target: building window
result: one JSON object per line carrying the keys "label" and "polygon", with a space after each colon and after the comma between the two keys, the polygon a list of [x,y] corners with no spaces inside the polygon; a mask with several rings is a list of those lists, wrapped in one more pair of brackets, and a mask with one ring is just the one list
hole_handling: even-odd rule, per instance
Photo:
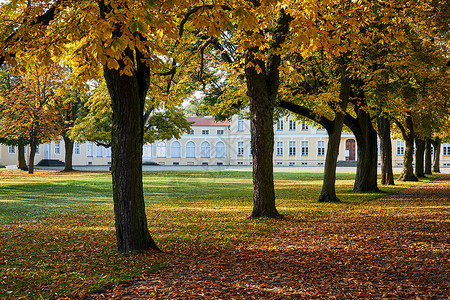
{"label": "building window", "polygon": [[16,152],[16,147],[14,146],[8,146],[8,153],[11,154],[15,154]]}
{"label": "building window", "polygon": [[249,156],[253,155],[252,154],[251,140],[249,143]]}
{"label": "building window", "polygon": [[304,156],[308,156],[308,141],[302,141],[301,144],[301,155]]}
{"label": "building window", "polygon": [[162,141],[161,141],[157,143],[157,147],[156,152],[157,152],[156,154],[158,158],[162,158],[166,157],[166,143]]}
{"label": "building window", "polygon": [[325,141],[318,141],[318,145],[317,152],[318,150],[317,155],[320,156],[326,155],[325,154]]}
{"label": "building window", "polygon": [[180,142],[176,141],[174,141],[171,145],[171,157],[174,158],[180,158],[181,156],[181,146]]}
{"label": "building window", "polygon": [[152,156],[152,145],[147,143],[143,145],[143,157],[146,158],[150,158],[151,160]]}
{"label": "building window", "polygon": [[40,145],[37,145],[36,148],[35,154],[38,155],[40,154]]}
{"label": "building window", "polygon": [[80,155],[81,151],[80,153],[80,143],[78,142],[74,142],[74,154],[79,155]]}
{"label": "building window", "polygon": [[405,149],[405,142],[403,141],[397,141],[396,146],[396,154],[400,156],[400,155],[404,155]]}
{"label": "building window", "polygon": [[289,141],[289,155],[291,156],[295,156],[296,154],[296,141]]}
{"label": "building window", "polygon": [[54,147],[54,153],[58,155],[61,154],[61,146],[60,142],[55,142]]}
{"label": "building window", "polygon": [[237,165],[243,165],[243,162],[237,162]]}
{"label": "building window", "polygon": [[318,161],[317,166],[324,166],[324,163],[323,162],[319,162]]}
{"label": "building window", "polygon": [[107,147],[106,149],[105,147],[105,156],[107,157],[111,157],[111,147]]}
{"label": "building window", "polygon": [[189,158],[194,158],[196,157],[195,152],[196,152],[195,149],[195,143],[191,141],[189,141],[186,145],[186,157]]}
{"label": "building window", "polygon": [[103,148],[105,147],[101,146],[97,146],[96,151],[96,156],[99,157],[103,157]]}
{"label": "building window", "polygon": [[194,135],[195,132],[194,129],[191,129],[188,134],[193,135]]}
{"label": "building window", "polygon": [[295,131],[296,129],[296,122],[294,120],[290,119],[289,120],[289,131]]}
{"label": "building window", "polygon": [[301,165],[303,166],[307,166],[309,164],[306,162],[302,162]]}
{"label": "building window", "polygon": [[243,156],[244,154],[244,142],[242,141],[238,141],[237,144],[237,156]]}
{"label": "building window", "polygon": [[450,156],[450,144],[448,143],[443,143],[442,146],[443,151],[442,151],[444,156]]}
{"label": "building window", "polygon": [[283,118],[279,118],[281,119],[278,119],[276,127],[277,132],[278,131],[283,131],[284,129],[284,122]]}
{"label": "building window", "polygon": [[241,117],[238,117],[238,126],[237,131],[244,131],[244,121],[245,120],[241,119]]}
{"label": "building window", "polygon": [[220,141],[216,143],[215,148],[215,157],[218,158],[225,158],[225,144],[221,141]]}
{"label": "building window", "polygon": [[277,162],[276,165],[279,166],[283,165],[283,163],[281,162]]}
{"label": "building window", "polygon": [[277,141],[276,144],[276,155],[279,156],[283,156],[283,142],[281,141]]}
{"label": "building window", "polygon": [[302,125],[301,130],[304,131],[308,130],[309,129],[308,126],[304,120],[302,123]]}
{"label": "building window", "polygon": [[201,143],[201,157],[204,158],[209,158],[210,156],[210,146],[209,142],[205,141]]}
{"label": "building window", "polygon": [[295,166],[295,162],[289,162],[289,166]]}
{"label": "building window", "polygon": [[224,130],[222,129],[218,130],[216,132],[217,135],[223,135],[224,134]]}
{"label": "building window", "polygon": [[209,130],[207,129],[203,129],[202,131],[202,135],[209,135]]}
{"label": "building window", "polygon": [[88,157],[92,157],[93,155],[93,144],[91,142],[87,142],[86,145],[86,156]]}

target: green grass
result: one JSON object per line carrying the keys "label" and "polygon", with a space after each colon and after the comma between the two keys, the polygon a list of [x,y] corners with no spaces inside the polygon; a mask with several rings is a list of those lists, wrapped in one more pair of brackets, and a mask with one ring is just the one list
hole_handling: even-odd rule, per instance
{"label": "green grass", "polygon": [[[337,173],[337,194],[343,202],[338,204],[320,204],[316,201],[320,192],[323,174],[319,172],[275,172],[277,207],[279,212],[285,216],[285,220],[247,220],[252,208],[252,177],[250,172],[239,171],[207,172],[144,172],[144,189],[149,227],[153,237],[164,252],[156,253],[151,251],[138,255],[121,255],[116,252],[110,173],[81,173],[38,172],[32,176],[24,173],[0,171],[0,298],[47,298],[75,297],[103,289],[105,286],[131,280],[165,267],[179,260],[231,245],[242,240],[270,234],[283,227],[287,220],[299,220],[341,210],[378,197],[383,194],[357,194],[351,192],[355,173]],[[395,187],[383,188],[385,192],[392,193],[416,183],[400,183]]]}

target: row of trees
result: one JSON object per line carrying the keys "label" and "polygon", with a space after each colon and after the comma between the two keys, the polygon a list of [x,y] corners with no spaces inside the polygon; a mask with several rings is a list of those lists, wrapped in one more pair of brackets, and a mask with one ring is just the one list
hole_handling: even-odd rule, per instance
{"label": "row of trees", "polygon": [[[147,228],[142,187],[142,149],[149,113],[162,108],[161,123],[171,116],[176,120],[180,115],[164,113],[176,107],[182,97],[199,88],[206,94],[205,104],[214,105],[210,111],[219,116],[225,116],[247,107],[251,125],[254,185],[252,218],[279,216],[275,203],[273,179],[273,118],[279,106],[322,124],[329,132],[329,139],[323,188],[319,201],[338,201],[334,187],[337,151],[344,124],[354,131],[359,148],[355,191],[376,191],[376,126],[382,140],[383,157],[389,158],[386,140],[393,121],[406,142],[406,148],[403,179],[412,180],[411,139],[431,140],[447,134],[441,129],[448,121],[448,73],[445,67],[448,53],[448,26],[444,1],[349,1],[345,0],[307,1],[236,0],[230,1],[176,1],[157,0],[140,2],[124,0],[34,2],[17,0],[0,6],[0,66],[6,61],[15,66],[29,65],[29,61],[49,64],[63,59],[71,67],[73,82],[86,82],[91,79],[104,78],[111,102],[111,134],[113,193],[118,250],[125,253],[158,247],[151,237]],[[384,161],[383,178],[391,183],[389,161]],[[98,105],[99,100],[93,99],[91,105]]]}

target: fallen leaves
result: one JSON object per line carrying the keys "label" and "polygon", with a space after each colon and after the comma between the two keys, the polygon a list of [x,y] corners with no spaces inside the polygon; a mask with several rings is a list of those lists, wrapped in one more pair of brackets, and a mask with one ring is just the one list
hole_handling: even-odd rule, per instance
{"label": "fallen leaves", "polygon": [[439,179],[369,203],[342,212],[307,220],[290,219],[277,233],[269,237],[256,237],[225,250],[218,250],[180,263],[128,285],[116,286],[106,293],[91,295],[87,299],[296,299],[352,299],[361,298],[384,299],[448,299],[450,287],[450,228],[449,223],[450,175]]}

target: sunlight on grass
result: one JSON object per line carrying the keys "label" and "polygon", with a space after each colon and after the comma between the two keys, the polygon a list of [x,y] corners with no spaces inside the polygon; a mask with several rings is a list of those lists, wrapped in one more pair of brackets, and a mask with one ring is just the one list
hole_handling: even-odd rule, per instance
{"label": "sunlight on grass", "polygon": [[[174,172],[145,172],[143,180],[149,229],[153,237],[164,252],[158,253],[150,251],[139,255],[121,255],[116,252],[111,181],[110,174],[105,172],[76,172],[67,174],[58,172],[38,172],[32,176],[22,172],[0,171],[0,280],[0,298],[43,298],[80,297],[87,293],[100,290],[106,286],[135,279],[165,267],[177,260],[230,246],[239,241],[273,233],[282,228],[285,224],[284,220],[248,220],[252,207],[252,173],[243,171],[203,172],[178,171]],[[275,172],[277,209],[290,220],[301,220],[339,211],[386,194],[356,194],[351,192],[355,173],[337,173],[337,193],[343,203],[321,204],[317,202],[321,187],[323,174],[319,172]],[[395,187],[382,188],[385,192],[392,193],[418,183],[400,183]]]}

